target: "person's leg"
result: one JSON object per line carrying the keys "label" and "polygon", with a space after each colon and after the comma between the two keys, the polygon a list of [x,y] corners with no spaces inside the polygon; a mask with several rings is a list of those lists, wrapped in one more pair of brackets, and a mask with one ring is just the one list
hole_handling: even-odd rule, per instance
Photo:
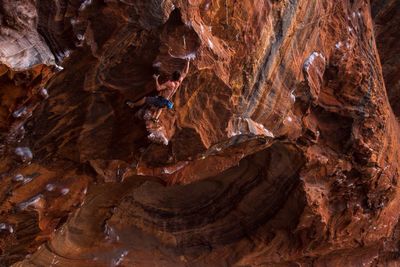
{"label": "person's leg", "polygon": [[130,100],[126,101],[126,103],[130,108],[133,108],[144,105],[146,102],[146,98],[148,97],[145,97],[141,99],[136,102],[128,101]]}
{"label": "person's leg", "polygon": [[173,104],[170,100],[163,98],[159,98],[159,108],[156,113],[155,111],[155,117],[154,115],[153,120],[158,121],[159,118],[162,112],[162,108],[166,108],[171,109],[173,108]]}
{"label": "person's leg", "polygon": [[159,121],[158,120],[162,112],[162,109],[158,109],[158,110],[155,115],[154,118],[155,121]]}
{"label": "person's leg", "polygon": [[158,97],[159,105],[159,109],[154,113],[152,114],[154,114],[153,119],[154,121],[158,121],[159,118],[162,112],[162,108],[168,107],[169,108],[170,103],[173,104],[170,101],[162,97]]}

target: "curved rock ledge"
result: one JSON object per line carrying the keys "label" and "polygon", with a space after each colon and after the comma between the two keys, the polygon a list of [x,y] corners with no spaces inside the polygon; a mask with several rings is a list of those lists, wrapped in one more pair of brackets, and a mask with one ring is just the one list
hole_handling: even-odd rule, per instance
{"label": "curved rock ledge", "polygon": [[[265,1],[197,0],[95,0],[19,1],[3,0],[0,4],[0,265],[9,266],[388,266],[399,264],[399,192],[398,187],[399,137],[396,81],[398,40],[395,30],[399,3],[393,0],[382,1],[272,0]],[[153,73],[160,73],[160,82],[166,82],[174,70],[184,70],[186,59],[190,59],[189,73],[173,98],[174,110],[163,110],[157,123],[146,117],[151,108],[131,109],[124,103],[157,93]]]}

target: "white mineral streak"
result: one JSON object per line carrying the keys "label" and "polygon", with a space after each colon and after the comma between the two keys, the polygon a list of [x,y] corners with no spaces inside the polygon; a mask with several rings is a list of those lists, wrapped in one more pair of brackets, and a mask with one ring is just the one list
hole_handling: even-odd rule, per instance
{"label": "white mineral streak", "polygon": [[87,6],[91,5],[92,1],[93,0],[86,0],[80,5],[79,10],[82,11],[85,9],[86,9]]}
{"label": "white mineral streak", "polygon": [[304,68],[307,72],[309,68],[313,63],[317,57],[319,57],[323,59],[325,62],[325,59],[323,55],[321,53],[317,52],[313,52],[307,59],[304,64]]}
{"label": "white mineral streak", "polygon": [[172,174],[180,170],[185,167],[188,163],[188,162],[184,161],[186,162],[180,162],[174,165],[166,167],[163,168],[162,172],[165,174]]}
{"label": "white mineral streak", "polygon": [[36,206],[37,203],[42,199],[42,195],[40,194],[36,196],[31,198],[24,202],[18,204],[18,207],[22,210],[24,210],[30,206]]}
{"label": "white mineral streak", "polygon": [[232,137],[245,134],[259,136],[263,136],[267,137],[274,138],[274,134],[263,125],[252,120],[251,118],[234,117],[229,121],[227,129],[228,137]]}

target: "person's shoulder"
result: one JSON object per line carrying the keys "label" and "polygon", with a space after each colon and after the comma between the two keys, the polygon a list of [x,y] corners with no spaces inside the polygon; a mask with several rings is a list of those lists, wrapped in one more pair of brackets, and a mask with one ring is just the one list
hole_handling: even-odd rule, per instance
{"label": "person's shoulder", "polygon": [[180,84],[180,82],[178,81],[169,81],[169,84],[173,86],[176,86]]}

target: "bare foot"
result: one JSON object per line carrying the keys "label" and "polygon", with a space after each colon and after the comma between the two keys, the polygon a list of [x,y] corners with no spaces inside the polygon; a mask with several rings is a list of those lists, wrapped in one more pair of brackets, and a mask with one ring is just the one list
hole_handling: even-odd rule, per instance
{"label": "bare foot", "polygon": [[129,100],[128,100],[124,103],[131,108],[134,108],[135,107],[135,103]]}

